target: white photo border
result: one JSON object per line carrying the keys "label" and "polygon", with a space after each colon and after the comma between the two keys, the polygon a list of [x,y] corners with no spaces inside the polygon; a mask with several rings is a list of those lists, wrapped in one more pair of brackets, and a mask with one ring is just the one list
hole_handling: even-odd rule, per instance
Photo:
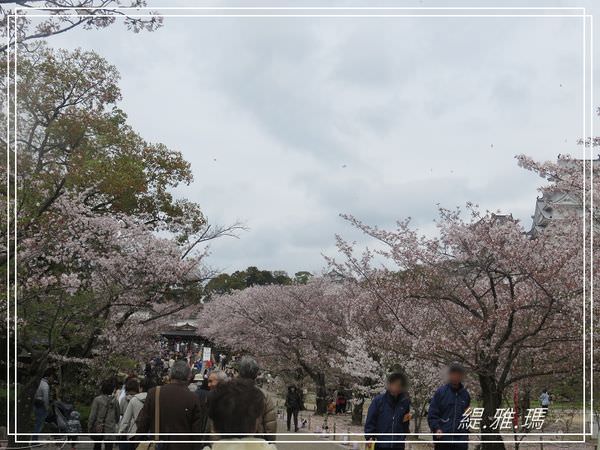
{"label": "white photo border", "polygon": [[[593,16],[587,13],[584,7],[369,7],[187,7],[46,7],[29,8],[16,6],[13,14],[9,14],[7,24],[7,72],[6,77],[7,109],[7,424],[8,436],[15,436],[15,443],[30,443],[31,439],[19,440],[19,435],[32,437],[33,433],[17,433],[17,403],[14,399],[14,431],[11,431],[10,408],[11,389],[10,362],[11,321],[10,316],[11,305],[10,298],[11,266],[13,271],[14,297],[13,311],[14,339],[13,357],[14,379],[17,380],[17,269],[17,210],[16,206],[17,186],[17,164],[16,160],[17,138],[17,41],[10,43],[11,17],[16,31],[18,17],[57,17],[57,14],[19,14],[19,11],[37,12],[78,10],[133,11],[147,10],[160,11],[338,11],[413,11],[448,11],[452,10],[467,11],[578,11],[579,14],[369,14],[262,14],[158,14],[159,17],[252,18],[304,18],[367,17],[390,18],[413,17],[462,17],[466,18],[487,17],[557,17],[582,18],[583,28],[583,128],[582,137],[590,136],[593,140],[594,99],[593,94]],[[490,443],[585,443],[586,436],[593,436],[593,402],[593,233],[591,233],[589,248],[590,354],[590,390],[589,431],[587,431],[586,411],[587,339],[586,278],[587,271],[586,224],[588,218],[592,227],[592,216],[586,218],[586,180],[584,163],[583,244],[583,422],[583,433],[524,433],[500,432],[494,435],[509,436],[514,440],[484,441]],[[10,117],[10,88],[10,47],[13,46],[14,106],[14,178],[13,257],[11,265],[10,167],[11,162]],[[515,440],[515,436],[581,436],[582,440]],[[304,436],[363,436],[363,433],[303,433]],[[308,444],[328,442],[320,440],[288,440],[276,441],[283,444],[292,443]],[[219,433],[159,433],[158,435],[210,436]],[[583,148],[583,159],[593,158],[593,145],[590,144],[590,156],[584,143]],[[69,436],[69,433],[40,433],[36,436]],[[129,17],[158,17],[152,14],[128,14]],[[432,433],[406,433],[405,436],[432,436]],[[119,17],[112,14],[92,14],[88,17]],[[61,17],[85,17],[85,14],[62,14]],[[176,443],[198,442],[187,440],[171,440],[163,442]],[[332,441],[347,443],[363,443],[364,440]],[[593,182],[593,164],[590,164],[590,186]],[[590,189],[590,205],[593,210],[593,189]],[[293,436],[297,433],[275,433],[279,436]],[[39,443],[55,443],[57,440],[38,440]],[[436,443],[434,440],[419,440],[418,443]],[[94,443],[94,440],[80,440],[81,443]],[[586,120],[586,114],[590,114],[589,129]],[[118,443],[123,441],[104,440],[104,442]],[[467,433],[449,433],[453,435],[463,436]],[[147,436],[157,436],[153,433],[143,433]],[[202,440],[211,444],[217,441]],[[382,433],[378,435],[391,435],[391,433]],[[379,440],[380,443],[393,442]],[[86,433],[90,435],[105,433]],[[589,38],[587,29],[589,21]]]}

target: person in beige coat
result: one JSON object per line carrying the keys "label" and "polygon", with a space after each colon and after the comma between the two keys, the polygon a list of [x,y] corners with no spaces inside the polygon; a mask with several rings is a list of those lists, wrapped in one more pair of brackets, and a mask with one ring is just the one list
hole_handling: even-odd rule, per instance
{"label": "person in beige coat", "polygon": [[[277,415],[275,402],[272,396],[263,389],[260,389],[265,399],[265,404],[264,411],[258,423],[257,433],[264,434],[264,438],[268,441],[276,441],[277,423]],[[240,378],[250,380],[254,385],[258,376],[260,369],[256,360],[249,356],[243,356],[239,363],[238,372]]]}
{"label": "person in beige coat", "polygon": [[[135,437],[137,429],[136,420],[145,403],[147,392],[150,388],[154,387],[154,383],[151,379],[147,378],[142,380],[139,386],[141,391],[132,397],[128,404],[119,424],[119,433],[124,434],[127,441]],[[137,443],[133,442],[127,442],[119,445],[119,450],[135,450]]]}
{"label": "person in beige coat", "polygon": [[[219,434],[219,440],[212,445],[212,450],[276,450],[276,446],[257,436],[258,429],[257,425],[261,422],[265,407],[265,397],[262,391],[256,387],[253,380],[240,378],[220,383],[214,391],[209,408],[208,414],[214,426],[215,432]],[[228,437],[228,433],[236,433],[235,437]],[[207,446],[203,450],[209,450],[211,447]]]}

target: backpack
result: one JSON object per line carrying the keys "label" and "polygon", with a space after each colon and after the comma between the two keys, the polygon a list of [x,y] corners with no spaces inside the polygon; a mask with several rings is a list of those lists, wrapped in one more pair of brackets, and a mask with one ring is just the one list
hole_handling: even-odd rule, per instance
{"label": "backpack", "polygon": [[97,421],[95,425],[95,433],[104,433],[105,429],[106,421],[108,415],[111,411],[114,416],[116,406],[115,401],[111,396],[105,396],[109,398],[105,407],[105,412],[101,422]]}

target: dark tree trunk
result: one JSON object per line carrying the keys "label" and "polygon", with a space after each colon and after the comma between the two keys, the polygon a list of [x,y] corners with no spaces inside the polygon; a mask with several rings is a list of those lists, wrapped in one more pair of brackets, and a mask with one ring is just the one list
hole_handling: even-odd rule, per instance
{"label": "dark tree trunk", "polygon": [[364,398],[360,398],[362,399],[356,401],[353,405],[352,414],[352,425],[362,425],[363,417],[363,408],[365,400]]}
{"label": "dark tree trunk", "polygon": [[530,386],[526,386],[521,401],[519,415],[520,413],[520,423],[524,425],[527,410],[530,409],[531,405],[531,388]]}
{"label": "dark tree trunk", "polygon": [[484,411],[482,422],[481,445],[482,450],[505,450],[505,445],[501,442],[490,442],[493,441],[502,441],[502,437],[498,432],[502,430],[492,430],[491,426],[493,422],[496,411],[501,405],[502,401],[502,393],[499,391],[496,380],[491,376],[485,375],[479,375],[479,380],[481,389]]}
{"label": "dark tree trunk", "polygon": [[313,377],[316,385],[316,415],[322,415],[327,413],[327,391],[325,381],[325,375],[322,373],[317,373],[315,377]]}

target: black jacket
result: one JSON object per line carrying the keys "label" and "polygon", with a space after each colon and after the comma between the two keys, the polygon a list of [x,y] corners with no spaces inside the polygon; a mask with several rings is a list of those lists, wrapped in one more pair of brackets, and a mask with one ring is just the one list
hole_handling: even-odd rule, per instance
{"label": "black jacket", "polygon": [[293,390],[289,389],[286,398],[285,404],[286,408],[293,410],[300,410],[302,407],[302,397],[298,389]]}

